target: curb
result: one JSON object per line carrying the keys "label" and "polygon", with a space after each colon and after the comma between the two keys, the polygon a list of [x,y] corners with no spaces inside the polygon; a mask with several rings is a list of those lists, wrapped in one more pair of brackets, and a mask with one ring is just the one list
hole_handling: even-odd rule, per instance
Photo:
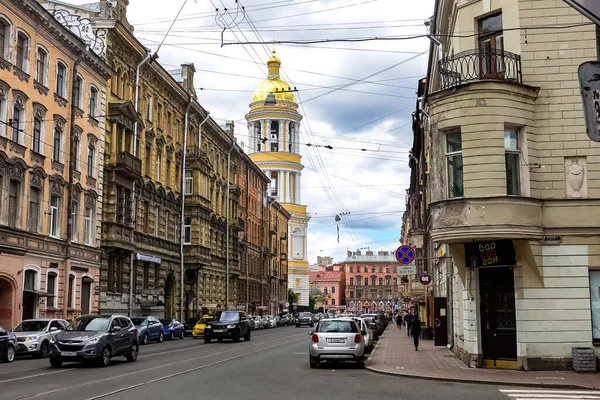
{"label": "curb", "polygon": [[492,385],[497,386],[538,387],[561,389],[573,389],[598,390],[598,388],[577,384],[546,382],[547,383],[527,382],[501,381],[496,380],[492,381],[481,380],[465,378],[453,378],[430,375],[425,375],[406,372],[396,372],[379,369],[370,366],[371,361],[375,354],[378,347],[381,342],[382,338],[380,338],[368,358],[365,364],[365,368],[375,373],[392,376],[402,377],[415,379],[430,380],[449,382],[457,382],[469,384]]}

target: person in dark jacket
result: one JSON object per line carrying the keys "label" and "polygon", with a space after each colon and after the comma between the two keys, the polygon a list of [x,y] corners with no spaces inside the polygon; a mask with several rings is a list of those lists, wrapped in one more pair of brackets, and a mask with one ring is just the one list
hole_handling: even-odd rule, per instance
{"label": "person in dark jacket", "polygon": [[402,316],[399,314],[397,314],[396,318],[396,322],[398,329],[401,329],[402,325]]}
{"label": "person in dark jacket", "polygon": [[418,318],[413,317],[413,319],[411,323],[411,331],[414,343],[415,349],[417,352],[418,350],[419,341],[421,330],[421,324]]}
{"label": "person in dark jacket", "polygon": [[411,324],[414,318],[414,316],[409,312],[404,316],[404,320],[406,324],[407,328],[407,333],[410,338],[411,335],[411,328],[412,330]]}

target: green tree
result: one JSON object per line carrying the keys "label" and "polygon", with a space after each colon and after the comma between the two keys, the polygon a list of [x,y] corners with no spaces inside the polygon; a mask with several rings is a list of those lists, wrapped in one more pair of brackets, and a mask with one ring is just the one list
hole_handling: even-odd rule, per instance
{"label": "green tree", "polygon": [[288,302],[290,305],[291,306],[293,304],[297,304],[298,302],[298,296],[291,288],[289,289],[288,290]]}
{"label": "green tree", "polygon": [[316,306],[316,296],[311,296],[313,295],[309,296],[309,307],[311,311],[314,311]]}

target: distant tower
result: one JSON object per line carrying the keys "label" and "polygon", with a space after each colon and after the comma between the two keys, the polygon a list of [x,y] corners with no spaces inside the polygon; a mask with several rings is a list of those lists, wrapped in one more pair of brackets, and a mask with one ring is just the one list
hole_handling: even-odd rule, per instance
{"label": "distant tower", "polygon": [[297,111],[298,105],[290,87],[279,75],[281,61],[273,50],[272,57],[267,61],[268,77],[256,87],[250,106],[250,111],[245,117],[248,123],[249,138],[247,152],[252,160],[272,180],[268,195],[276,199],[292,215],[288,232],[288,287],[298,294],[299,298],[298,306],[309,306],[309,264],[307,258],[307,226],[310,218],[306,211],[306,206],[301,204],[301,172],[304,167],[301,162],[299,134],[302,117]]}

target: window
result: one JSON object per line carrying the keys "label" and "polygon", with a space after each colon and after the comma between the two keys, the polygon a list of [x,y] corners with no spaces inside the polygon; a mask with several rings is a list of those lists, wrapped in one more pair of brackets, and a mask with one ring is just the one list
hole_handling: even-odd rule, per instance
{"label": "window", "polygon": [[336,304],[335,299],[336,298],[332,298],[331,301],[331,305],[336,305],[335,302]]}
{"label": "window", "polygon": [[171,129],[172,121],[172,114],[169,110],[167,113],[166,125],[166,129],[165,130],[167,134],[168,135],[172,135]]}
{"label": "window", "polygon": [[271,181],[271,188],[270,192],[271,196],[275,196],[275,198],[278,194],[278,172],[276,171],[271,171],[269,177]]}
{"label": "window", "polygon": [[91,87],[90,91],[89,108],[89,116],[93,118],[96,116],[97,103],[98,97],[98,91],[95,87]]}
{"label": "window", "polygon": [[157,106],[157,126],[160,130],[161,129],[163,128],[162,123],[162,115],[163,109],[162,104],[159,103]]}
{"label": "window", "polygon": [[479,20],[479,46],[481,54],[481,71],[484,76],[495,77],[501,77],[505,70],[503,55],[503,33],[502,14],[497,14]]}
{"label": "window", "polygon": [[23,122],[21,116],[22,118],[22,111],[16,104],[13,108],[12,127],[12,133],[11,140],[16,143],[19,143],[19,139],[20,135],[21,125]]}
{"label": "window", "polygon": [[151,172],[151,156],[152,150],[151,146],[146,146],[145,155],[145,166],[146,170],[145,172],[146,176],[150,176]]}
{"label": "window", "polygon": [[69,308],[73,308],[74,304],[74,300],[75,282],[75,276],[72,274],[69,275],[68,288],[68,298],[67,307]]}
{"label": "window", "polygon": [[461,132],[451,132],[446,135],[446,155],[448,179],[449,198],[462,197],[464,194],[463,179],[463,170],[462,147]]}
{"label": "window", "polygon": [[49,226],[49,235],[53,237],[58,238],[59,232],[59,197],[53,194],[50,199],[50,208],[49,219],[50,217]]}
{"label": "window", "polygon": [[390,267],[386,267],[386,273],[390,273]]}
{"label": "window", "polygon": [[9,211],[8,220],[9,226],[13,227],[17,227],[18,215],[19,207],[19,203],[20,183],[14,180],[10,180],[9,187],[9,192],[8,213]]}
{"label": "window", "polygon": [[154,223],[155,221],[154,228],[154,234],[157,238],[159,235],[159,229],[160,213],[160,209],[157,205],[155,208],[155,216]]}
{"label": "window", "polygon": [[354,295],[354,291],[352,290],[349,291],[349,296],[350,298],[354,298],[355,297]]}
{"label": "window", "polygon": [[383,271],[383,267],[380,266],[379,269],[379,273],[382,273]]}
{"label": "window", "polygon": [[[79,239],[78,227],[79,223],[79,201],[77,200],[73,200],[72,203],[72,236],[71,240],[78,243]],[[76,194],[77,198],[79,198],[79,194]]]}
{"label": "window", "polygon": [[36,81],[45,86],[47,81],[47,70],[48,54],[42,47],[38,47],[37,51],[36,70]]}
{"label": "window", "polygon": [[42,121],[40,118],[36,117],[34,119],[34,125],[32,141],[32,151],[39,154],[41,153],[42,129]]}
{"label": "window", "polygon": [[371,285],[375,286],[376,284],[376,277],[374,276],[372,277],[371,278]]}
{"label": "window", "polygon": [[171,187],[171,159],[167,157],[166,164],[166,185],[167,187]]}
{"label": "window", "polygon": [[81,163],[81,146],[80,139],[77,135],[73,139],[73,152],[75,159],[75,163],[74,167],[76,171],[80,171]]}
{"label": "window", "polygon": [[147,117],[148,121],[152,121],[153,119],[153,98],[150,96],[148,99],[147,106],[148,104],[147,111]]}
{"label": "window", "polygon": [[162,157],[161,153],[157,153],[156,166],[156,178],[155,178],[157,182],[161,182],[161,171]]}
{"label": "window", "polygon": [[600,342],[600,270],[589,270],[590,278],[590,284],[591,306],[592,328],[592,333],[593,341],[596,343]]}
{"label": "window", "polygon": [[52,160],[55,162],[60,162],[61,160],[61,151],[62,133],[60,129],[56,128],[54,129],[53,142],[53,147]]}
{"label": "window", "polygon": [[323,294],[327,295],[328,293],[328,289],[329,288],[325,287],[323,289]]}
{"label": "window", "polygon": [[8,59],[8,50],[10,47],[10,25],[4,20],[0,18],[0,57],[6,60]]}
{"label": "window", "polygon": [[50,271],[47,276],[46,291],[49,295],[54,295],[47,297],[47,308],[52,308],[56,307],[55,297],[57,294],[57,272]]}
{"label": "window", "polygon": [[36,288],[37,272],[33,270],[29,269],[25,271],[24,282],[24,289],[29,290],[35,290]]}
{"label": "window", "polygon": [[39,218],[40,202],[41,198],[40,193],[40,189],[31,186],[29,198],[29,208],[28,229],[33,232],[37,232],[39,224]]}
{"label": "window", "polygon": [[18,32],[17,35],[16,61],[15,63],[17,68],[25,72],[28,72],[28,44],[29,40],[25,34],[21,32]]}
{"label": "window", "polygon": [[354,284],[354,278],[350,278],[349,281],[349,285],[353,286]]}
{"label": "window", "polygon": [[353,266],[349,266],[349,272],[352,273],[353,271]]}
{"label": "window", "polygon": [[77,76],[75,81],[74,90],[74,99],[73,99],[75,106],[81,109],[82,107],[82,97],[81,93],[83,86],[83,81],[82,77],[78,76]]}
{"label": "window", "polygon": [[93,243],[93,224],[92,226],[93,218],[93,209],[90,207],[86,207],[84,217],[84,243],[87,245],[92,245]]}
{"label": "window", "polygon": [[191,170],[186,169],[185,172],[185,194],[190,196],[193,192],[193,171]]}
{"label": "window", "polygon": [[302,286],[301,285],[301,280],[300,278],[296,278],[295,286],[298,287]]}
{"label": "window", "polygon": [[336,293],[335,288],[335,286],[332,286],[331,289],[331,293],[334,294]]}
{"label": "window", "polygon": [[149,279],[150,263],[146,262],[144,262],[143,267],[143,287],[144,289],[148,289],[149,287]]}
{"label": "window", "polygon": [[279,151],[279,121],[271,121],[270,131],[271,147],[271,151],[275,152]]}
{"label": "window", "polygon": [[514,129],[505,129],[504,134],[505,158],[507,186],[507,195],[521,195],[520,184],[520,157],[518,135],[518,130]]}
{"label": "window", "polygon": [[56,80],[56,86],[55,90],[56,94],[60,97],[65,98],[65,94],[66,90],[65,91],[66,77],[66,66],[63,64],[59,62],[57,65]]}
{"label": "window", "polygon": [[368,279],[366,276],[364,279],[364,285],[368,285],[369,284]]}
{"label": "window", "polygon": [[184,220],[184,244],[191,244],[192,226],[192,218],[188,216],[186,216]]}
{"label": "window", "polygon": [[145,233],[149,233],[149,217],[150,209],[149,202],[145,201],[141,204],[143,204],[143,231]]}
{"label": "window", "polygon": [[121,293],[122,291],[123,262],[122,258],[111,256],[108,260],[108,274],[107,291],[114,293]]}
{"label": "window", "polygon": [[87,175],[91,177],[95,176],[94,175],[95,163],[95,148],[93,143],[89,143],[88,148],[87,169]]}

